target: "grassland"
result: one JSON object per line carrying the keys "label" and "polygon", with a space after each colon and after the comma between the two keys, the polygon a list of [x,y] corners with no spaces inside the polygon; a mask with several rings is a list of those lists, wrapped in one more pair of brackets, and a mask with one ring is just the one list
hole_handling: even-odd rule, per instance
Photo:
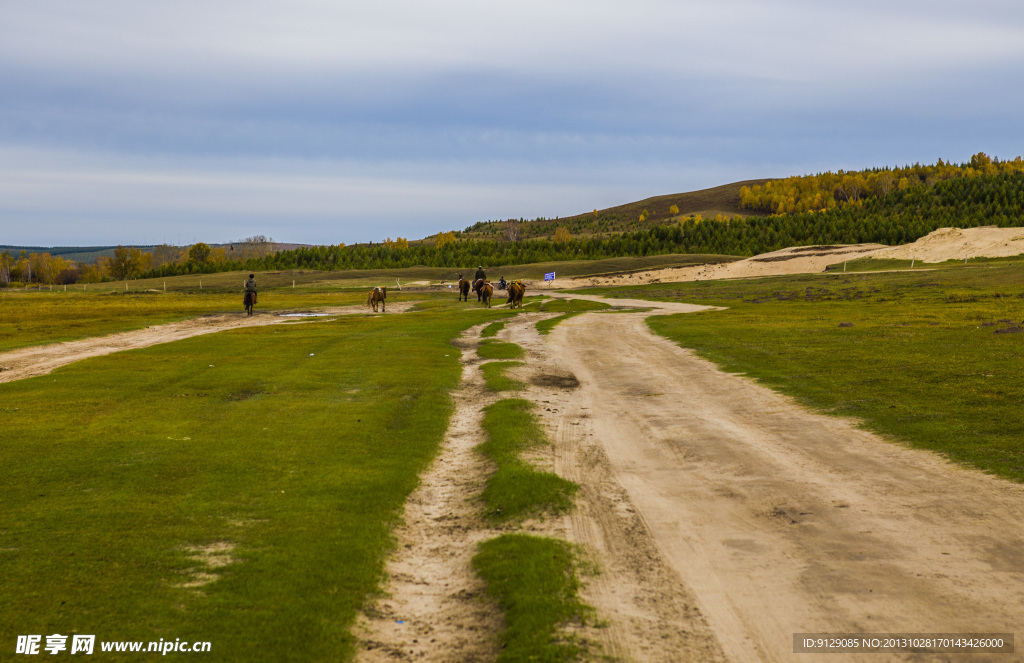
{"label": "grassland", "polygon": [[549,444],[532,411],[532,402],[520,399],[505,399],[486,407],[483,425],[488,439],[479,446],[480,451],[495,463],[497,470],[488,480],[482,495],[486,515],[495,522],[504,522],[544,513],[557,513],[572,507],[572,497],[578,488],[575,484],[552,473],[538,470],[521,458],[521,454],[537,446]]}
{"label": "grassland", "polygon": [[567,543],[554,539],[515,533],[502,535],[481,544],[473,563],[476,572],[487,582],[488,593],[496,598],[505,612],[506,631],[502,634],[502,648],[497,660],[503,663],[527,661],[566,662],[578,660],[581,653],[579,644],[562,633],[561,628],[566,622],[586,620],[593,611],[579,600],[578,591],[580,583],[577,572],[578,563],[571,547]]}
{"label": "grassland", "polygon": [[[0,288],[0,352],[33,345],[66,341],[137,329],[203,315],[240,313],[245,272],[224,272],[97,284],[78,284],[65,287]],[[286,311],[363,304],[368,286],[389,285],[389,302],[408,299],[444,301],[455,292],[437,288],[435,284],[457,278],[459,271],[445,268],[416,267],[390,270],[341,270],[335,271],[291,270],[256,273],[261,295],[256,311]],[[705,262],[709,259],[733,260],[726,256],[666,255],[589,261],[562,262],[490,268],[491,273],[503,272],[506,278],[541,278],[546,271],[557,271],[561,278]],[[434,282],[434,289],[409,288],[409,282]],[[396,283],[407,283],[403,291],[391,285]]]}
{"label": "grassland", "polygon": [[481,366],[481,371],[484,377],[486,386],[489,390],[496,391],[516,391],[525,389],[526,384],[521,381],[510,378],[506,375],[507,370],[515,367],[522,366],[523,362],[509,361],[497,361],[495,362],[489,362]]}
{"label": "grassland", "polygon": [[1014,257],[982,258],[970,258],[966,262],[962,259],[951,260],[940,263],[927,263],[919,261],[885,258],[862,258],[828,266],[827,271],[851,273],[874,271],[884,271],[918,269],[923,270],[956,268],[962,266],[978,267],[1004,263],[1012,263],[1019,262],[1019,256]]}
{"label": "grassland", "polygon": [[[173,322],[202,315],[233,313],[243,314],[240,294],[209,289],[203,292],[159,292],[109,290],[105,292],[59,291],[23,292],[0,290],[0,352],[33,345],[66,341],[142,328],[153,325]],[[262,291],[256,311],[282,311],[361,304],[365,301],[365,292],[327,292],[285,289]]]}
{"label": "grassland", "polygon": [[457,351],[448,342],[463,329],[499,317],[500,313],[479,309],[455,315],[445,310],[236,330],[84,361],[45,376],[0,385],[4,425],[0,430],[0,465],[3,469],[3,508],[0,512],[0,617],[1,633],[85,633],[103,640],[202,640],[212,642],[211,660],[335,661],[351,658],[355,641],[349,628],[364,599],[377,588],[392,527],[421,470],[436,453],[452,407],[448,394],[462,375]]}
{"label": "grassland", "polygon": [[492,339],[483,341],[479,345],[477,351],[478,356],[484,359],[518,359],[522,357],[524,353],[523,349],[516,344]]}
{"label": "grassland", "polygon": [[1024,411],[1019,407],[1024,397],[1024,329],[1018,324],[1024,316],[1024,263],[1018,260],[970,266],[954,265],[925,270],[851,274],[847,273],[656,285],[586,291],[590,293],[727,306],[729,310],[650,318],[651,328],[719,364],[724,370],[746,374],[813,407],[835,414],[858,417],[867,428],[914,446],[939,451],[955,461],[1017,481],[1024,481]]}
{"label": "grassland", "polygon": [[497,321],[499,322],[492,323],[486,326],[480,333],[481,338],[490,338],[496,336],[504,327],[505,323],[502,321]]}

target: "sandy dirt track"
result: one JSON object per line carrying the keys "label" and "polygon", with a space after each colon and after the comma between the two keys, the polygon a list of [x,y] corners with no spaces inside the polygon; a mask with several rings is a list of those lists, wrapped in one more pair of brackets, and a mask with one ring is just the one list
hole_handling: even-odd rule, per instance
{"label": "sandy dirt track", "polygon": [[[728,661],[833,660],[829,657],[792,653],[794,632],[1014,632],[1024,619],[1024,487],[954,466],[932,453],[904,448],[856,428],[853,422],[813,413],[741,376],[725,374],[709,363],[649,331],[642,314],[588,314],[563,322],[548,336],[548,356],[558,359],[551,369],[574,374],[581,384],[561,407],[581,431],[574,437],[592,436],[597,442],[596,465],[607,464],[605,495],[623,494],[622,503],[635,510],[644,527],[634,534],[639,550],[652,543],[661,564],[670,569],[712,629]],[[845,655],[842,660],[936,660],[896,654]],[[940,660],[1007,660],[1006,655],[943,655]],[[637,642],[626,658],[658,661]],[[586,476],[586,470],[567,468],[569,476]],[[588,535],[578,531],[571,537],[587,541]]]}
{"label": "sandy dirt track", "polygon": [[[136,349],[216,332],[246,327],[286,323],[297,324],[301,319],[282,317],[275,313],[260,313],[250,317],[243,314],[225,315],[210,315],[142,329],[60,343],[29,347],[0,354],[0,383],[48,374],[58,368],[87,358],[105,355],[126,350]],[[367,312],[367,308],[358,305],[322,309],[317,312],[333,315],[359,314]],[[391,306],[391,312],[404,312],[412,303],[396,303]]]}
{"label": "sandy dirt track", "polygon": [[354,632],[361,642],[358,659],[364,663],[384,663],[392,661],[444,661],[472,663],[494,661],[497,655],[497,641],[494,636],[502,627],[501,615],[494,603],[484,600],[484,584],[471,570],[471,561],[478,543],[493,535],[484,524],[476,500],[491,469],[483,457],[473,450],[483,440],[480,409],[498,399],[494,393],[485,391],[475,350],[481,327],[467,330],[455,343],[462,351],[463,379],[461,388],[451,395],[456,406],[438,458],[420,478],[420,484],[405,502],[404,524],[396,529],[397,546],[387,565],[387,585],[384,591],[361,616]]}

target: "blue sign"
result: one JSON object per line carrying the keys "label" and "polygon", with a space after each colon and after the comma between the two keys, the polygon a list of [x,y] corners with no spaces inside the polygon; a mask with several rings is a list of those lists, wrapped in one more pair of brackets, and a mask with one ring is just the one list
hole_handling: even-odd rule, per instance
{"label": "blue sign", "polygon": [[555,272],[551,272],[549,273],[545,273],[544,278],[545,281],[551,281],[555,280]]}

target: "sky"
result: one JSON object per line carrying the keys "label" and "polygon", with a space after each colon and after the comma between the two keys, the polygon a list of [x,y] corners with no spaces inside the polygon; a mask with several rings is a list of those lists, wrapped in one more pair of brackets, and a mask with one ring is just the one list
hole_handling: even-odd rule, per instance
{"label": "sky", "polygon": [[1016,0],[865,0],[839,3],[816,0],[642,0],[390,1],[314,0],[266,1],[14,0],[0,3],[0,244],[44,246],[226,242],[261,234],[281,242],[333,244],[422,237],[492,219],[565,216],[663,194],[695,190],[747,179],[967,159],[979,151],[1007,160],[1024,154],[1024,4]]}

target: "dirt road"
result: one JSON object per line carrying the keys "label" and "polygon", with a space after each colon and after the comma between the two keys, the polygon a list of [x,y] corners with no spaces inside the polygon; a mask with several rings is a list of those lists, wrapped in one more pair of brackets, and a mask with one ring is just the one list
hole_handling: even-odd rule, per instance
{"label": "dirt road", "polygon": [[[580,387],[566,392],[548,423],[558,439],[559,470],[578,481],[597,480],[601,485],[584,485],[583,492],[595,496],[567,526],[569,538],[585,542],[606,558],[600,562],[611,569],[621,566],[614,549],[632,548],[645,554],[655,585],[673,582],[696,610],[678,618],[680,628],[694,628],[706,621],[726,658],[733,661],[833,660],[830,656],[792,653],[794,632],[928,633],[959,632],[1012,632],[1024,622],[1024,487],[951,465],[932,453],[904,448],[856,428],[852,422],[810,413],[790,400],[739,376],[730,375],[648,330],[642,313],[590,313],[563,322],[542,342],[523,324],[512,331],[512,339],[531,348],[552,372],[575,375]],[[641,627],[629,630],[637,592],[618,586],[593,600],[623,632],[612,645],[634,660],[664,660]],[[846,655],[843,660],[936,660],[891,654]],[[634,512],[641,525],[624,546],[622,522]],[[971,661],[1014,659],[1005,655],[970,656]]]}

